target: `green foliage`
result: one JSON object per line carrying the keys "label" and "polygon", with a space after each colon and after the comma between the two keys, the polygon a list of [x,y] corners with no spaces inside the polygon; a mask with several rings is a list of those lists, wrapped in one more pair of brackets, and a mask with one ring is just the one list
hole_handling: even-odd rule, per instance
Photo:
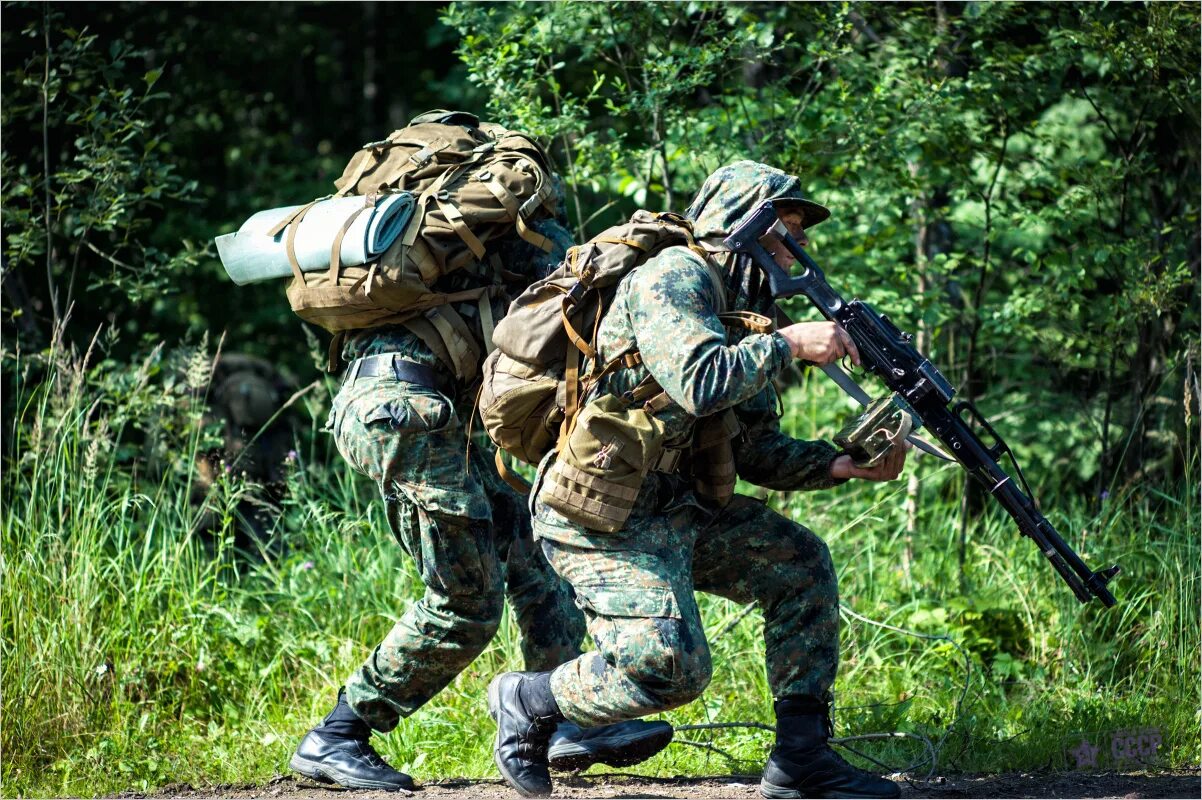
{"label": "green foliage", "polygon": [[[183,4],[152,6],[129,1],[97,5],[6,3],[2,37],[3,133],[4,331],[34,351],[48,344],[55,322],[46,273],[45,174],[50,174],[51,272],[61,317],[75,300],[68,338],[82,347],[100,324],[115,325],[123,332],[119,346],[126,355],[148,338],[152,343],[227,331],[234,346],[294,366],[308,365],[300,324],[290,314],[279,285],[244,287],[233,304],[211,241],[263,208],[305,202],[326,193],[354,149],[429,107],[464,105],[465,82],[459,78],[432,5],[360,5],[351,12],[338,4]],[[393,46],[390,30],[422,31],[404,47]],[[52,92],[44,105],[42,90],[47,62]]]}
{"label": "green foliage", "polygon": [[[16,395],[20,412],[5,433],[14,444],[1,499],[0,680],[4,685],[3,782],[9,795],[95,795],[167,785],[263,782],[282,772],[300,734],[326,711],[339,683],[389,628],[401,608],[421,595],[421,581],[390,535],[373,487],[328,460],[317,428],[328,409],[329,393],[305,397],[311,426],[287,475],[289,493],[276,532],[287,532],[286,551],[235,552],[233,509],[249,487],[233,474],[211,496],[225,523],[211,538],[195,530],[202,509],[189,501],[189,467],[207,445],[196,387],[204,384],[211,356],[204,347],[149,351],[128,374],[106,360],[107,338],[86,358],[60,346],[32,359],[6,355],[6,369],[23,377]],[[1197,764],[1198,686],[1179,677],[1198,671],[1198,509],[1185,485],[1159,495],[1113,497],[1096,513],[1072,498],[1044,508],[1088,559],[1113,558],[1124,565],[1115,610],[1079,606],[1008,520],[991,514],[972,528],[965,586],[960,582],[955,543],[958,506],[948,468],[921,460],[918,525],[909,535],[897,485],[850,484],[833,492],[773,496],[774,507],[826,536],[839,569],[844,621],[837,718],[839,735],[898,730],[940,741],[939,772],[1062,767],[1082,732],[1099,739],[1112,729],[1158,727],[1165,738],[1164,764]],[[509,619],[485,654],[428,706],[378,743],[392,762],[427,779],[448,776],[492,777],[491,723],[481,709],[485,684],[498,670],[521,667],[515,627]],[[703,698],[667,716],[674,724],[770,720],[760,619],[727,600],[700,598],[716,666],[716,678]],[[729,757],[679,744],[638,770],[646,774],[755,771],[771,743],[763,731],[734,729],[682,735],[711,742]],[[838,403],[833,389],[820,385],[790,390],[788,427],[829,435]],[[167,442],[177,455],[176,469],[133,469],[121,443],[133,427],[146,446]],[[863,743],[872,756],[899,767],[921,761],[923,749],[913,740]],[[932,637],[923,639],[882,628],[856,615]],[[820,413],[802,410],[816,394]]]}
{"label": "green foliage", "polygon": [[[594,3],[418,4],[7,4],[0,40],[4,437],[0,587],[3,781],[8,794],[106,793],[167,784],[262,781],[283,770],[298,735],[324,712],[336,686],[421,587],[410,563],[393,543],[371,488],[350,475],[319,434],[328,398],[304,397],[309,420],[275,532],[287,546],[249,560],[233,550],[238,505],[253,489],[240,474],[220,475],[204,507],[189,500],[197,455],[218,442],[200,407],[212,340],[309,373],[319,342],[289,314],[279,285],[231,288],[207,243],[260,209],[306,201],[326,192],[351,152],[429,107],[466,108],[546,138],[567,185],[570,212],[583,238],[643,207],[682,210],[709,171],[743,157],[793,170],[835,216],[810,235],[835,288],[871,301],[902,325],[1009,439],[1053,522],[1091,563],[1121,562],[1118,609],[1080,608],[1006,519],[962,500],[962,478],[920,461],[915,486],[848,486],[824,495],[780,495],[769,502],[830,540],[849,610],[935,638],[919,639],[845,616],[839,732],[910,731],[941,741],[940,770],[1059,767],[1079,734],[1156,725],[1166,734],[1168,764],[1198,764],[1198,690],[1199,616],[1198,526],[1199,12],[1188,4]],[[488,677],[520,662],[512,623],[487,653],[429,706],[384,740],[386,756],[423,776],[493,776],[481,696]],[[760,623],[724,600],[702,600],[718,671],[705,698],[669,715],[677,723],[766,718]],[[643,769],[649,773],[755,770],[769,743],[761,731],[705,733],[734,760],[679,744]],[[785,428],[803,438],[828,437],[851,406],[831,386],[808,375],[791,379]],[[911,743],[887,742],[870,753],[898,766],[920,760]],[[215,539],[198,532],[202,514],[220,520]]]}
{"label": "green foliage", "polygon": [[[875,4],[452,4],[443,17],[462,37],[459,51],[472,81],[485,88],[491,114],[551,138],[564,170],[582,237],[639,206],[683,208],[706,174],[725,162],[750,156],[797,172],[835,215],[810,237],[836,288],[871,300],[910,328],[966,397],[983,401],[989,410],[1015,409],[1014,396],[1059,388],[1014,413],[1014,428],[1028,430],[1053,422],[1053,440],[1099,443],[1069,473],[1098,492],[1111,478],[1132,479],[1150,460],[1179,469],[1186,436],[1166,419],[1154,398],[1183,383],[1185,357],[1198,328],[1197,10],[1175,4],[1074,7],[995,3],[959,7]],[[1153,427],[1175,442],[1149,444]]]}
{"label": "green foliage", "polygon": [[[45,262],[56,317],[72,303],[82,253],[90,249],[106,267],[87,274],[88,288],[111,288],[132,302],[142,302],[167,288],[170,272],[195,266],[203,253],[187,242],[165,252],[145,242],[155,212],[171,201],[188,201],[197,188],[197,181],[183,179],[163,148],[166,131],[155,116],[154,105],[167,96],[154,90],[163,70],[155,67],[134,80],[133,73],[150,53],[118,39],[106,45],[95,33],[62,26],[61,15],[47,7],[43,18],[26,26],[21,36],[49,41],[52,29],[57,40],[6,77],[6,98],[0,122],[5,132],[0,177],[3,183],[5,270],[31,270]],[[45,137],[32,153],[23,152],[10,141],[28,130],[40,130]],[[40,156],[42,164],[31,163],[27,155]]]}

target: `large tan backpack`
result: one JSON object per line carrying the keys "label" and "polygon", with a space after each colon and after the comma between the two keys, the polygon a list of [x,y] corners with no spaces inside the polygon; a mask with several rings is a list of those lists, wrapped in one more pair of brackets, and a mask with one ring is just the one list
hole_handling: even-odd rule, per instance
{"label": "large tan backpack", "polygon": [[[333,333],[394,324],[409,326],[462,380],[474,379],[481,356],[491,348],[492,315],[490,299],[501,292],[502,264],[489,245],[513,230],[526,241],[548,252],[552,243],[529,227],[529,221],[553,214],[553,183],[546,153],[532,138],[491,123],[482,123],[470,113],[438,110],[419,115],[406,127],[357,151],[335,184],[337,196],[364,195],[366,208],[385,192],[408,191],[417,195],[416,211],[402,236],[374,262],[360,266],[342,266],[338,259],[342,235],[333,242],[331,264],[326,272],[303,273],[293,258],[294,276],[286,290],[292,308],[300,317]],[[443,293],[433,288],[441,277],[460,270],[470,270],[487,279],[483,287]],[[480,342],[451,304],[476,303],[485,340]],[[302,207],[278,225],[275,235],[302,218],[312,204]]]}
{"label": "large tan backpack", "polygon": [[[546,278],[533,284],[516,299],[494,333],[495,349],[485,362],[478,406],[484,430],[498,447],[524,463],[535,464],[572,431],[583,398],[597,381],[613,371],[641,363],[637,351],[626,352],[606,363],[599,360],[594,344],[597,329],[620,279],[666,247],[685,246],[704,259],[721,298],[726,295],[720,278],[703,249],[694,242],[690,222],[677,214],[639,211],[626,223],[606,230],[586,243],[570,249],[564,262]],[[639,389],[630,401],[642,404],[660,391],[653,383]],[[497,467],[508,480],[509,474],[498,452]]]}

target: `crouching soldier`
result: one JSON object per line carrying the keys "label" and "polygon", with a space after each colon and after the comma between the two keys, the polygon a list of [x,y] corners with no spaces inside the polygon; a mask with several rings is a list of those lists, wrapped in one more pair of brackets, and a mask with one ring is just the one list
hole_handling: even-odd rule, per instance
{"label": "crouching soldier", "polygon": [[[645,397],[643,431],[661,431],[663,452],[677,457],[657,456],[618,531],[605,533],[594,521],[612,522],[621,503],[605,503],[606,481],[589,478],[588,470],[620,459],[602,443],[577,442],[585,423],[578,424],[540,470],[533,530],[552,566],[574,589],[598,648],[549,671],[501,674],[489,686],[490,711],[497,723],[494,757],[504,778],[524,796],[546,795],[552,787],[542,756],[551,729],[565,719],[583,727],[612,724],[672,709],[698,698],[711,679],[711,659],[693,592],[698,589],[741,603],[755,602],[763,615],[768,679],[775,699],[776,742],[763,773],[761,792],[766,797],[898,797],[897,784],[852,767],[829,747],[830,706],[838,659],[839,617],[836,574],[826,545],[812,531],[733,491],[735,477],[778,491],[825,489],[851,478],[892,481],[904,467],[905,448],[896,448],[875,468],[861,469],[827,442],[794,440],[780,432],[773,381],[795,358],[821,364],[859,356],[846,332],[832,323],[802,323],[771,331],[775,308],[763,276],[749,261],[724,250],[722,240],[763,201],[775,199],[788,230],[805,245],[803,229],[829,217],[827,209],[802,197],[797,178],[758,163],[740,162],[710,175],[687,214],[707,258],[684,246],[667,249],[623,278],[596,337],[598,364],[627,364],[602,376],[579,420],[596,408],[632,408]],[[762,314],[760,333],[726,327],[730,311]],[[588,464],[562,466],[577,446],[594,456]],[[778,240],[771,246],[783,267],[792,261]]]}

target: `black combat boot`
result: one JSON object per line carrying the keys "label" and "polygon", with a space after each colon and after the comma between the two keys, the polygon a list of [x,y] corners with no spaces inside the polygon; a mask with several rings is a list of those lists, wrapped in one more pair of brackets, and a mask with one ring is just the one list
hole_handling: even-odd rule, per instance
{"label": "black combat boot", "polygon": [[488,687],[488,711],[498,726],[494,741],[494,760],[502,775],[512,788],[525,797],[542,797],[550,795],[552,787],[547,760],[548,742],[557,725],[565,721],[550,690],[550,672],[509,672],[496,676]]}
{"label": "black combat boot", "polygon": [[551,768],[560,771],[584,771],[597,762],[615,767],[631,766],[642,762],[660,752],[672,741],[674,730],[670,724],[660,721],[633,720],[587,729],[566,721],[559,724],[550,738],[548,753],[548,763]]}
{"label": "black combat boot", "polygon": [[896,783],[852,766],[832,750],[828,743],[832,731],[827,704],[812,697],[793,696],[779,699],[775,704],[777,723],[776,744],[765,766],[760,786],[761,795],[766,798],[898,798],[901,790]]}
{"label": "black combat boot", "polygon": [[340,689],[337,704],[318,726],[308,732],[302,740],[290,761],[290,768],[301,775],[322,783],[333,784],[352,789],[369,789],[389,791],[407,791],[415,788],[411,777],[390,767],[379,755],[369,743],[371,728],[355,714],[346,701],[344,689]]}

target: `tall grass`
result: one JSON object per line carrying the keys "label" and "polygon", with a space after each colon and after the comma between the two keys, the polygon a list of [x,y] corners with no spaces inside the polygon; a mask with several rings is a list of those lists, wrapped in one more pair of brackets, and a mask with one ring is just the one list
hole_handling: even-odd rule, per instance
{"label": "tall grass", "polygon": [[[390,537],[372,487],[348,473],[317,432],[329,394],[306,397],[312,425],[302,436],[277,532],[287,547],[247,557],[232,548],[235,509],[246,486],[229,474],[211,498],[226,525],[217,537],[200,536],[188,490],[195,454],[212,443],[200,420],[208,355],[201,348],[186,354],[175,369],[158,350],[131,368],[104,360],[99,343],[86,361],[58,347],[35,358],[6,354],[9,393],[0,559],[2,776],[4,795],[98,794],[166,785],[263,781],[283,771],[297,738],[328,709],[336,688],[422,588],[411,566]],[[902,730],[940,742],[939,770],[999,770],[1068,766],[1065,750],[1086,736],[1107,747],[1106,731],[1157,726],[1165,737],[1163,764],[1198,764],[1199,516],[1195,486],[1132,486],[1097,505],[1072,496],[1043,497],[1048,516],[1091,563],[1121,562],[1117,608],[1081,607],[1007,519],[991,511],[972,523],[963,573],[958,558],[960,476],[938,464],[920,460],[917,528],[906,536],[905,483],[848,485],[831,492],[773,496],[776,508],[827,537],[839,568],[845,616],[837,718],[840,734]],[[483,686],[496,671],[521,665],[515,628],[508,619],[490,649],[427,707],[379,742],[387,758],[420,777],[493,776]],[[771,720],[760,620],[727,600],[702,599],[717,670],[704,698],[667,716],[676,724]],[[770,744],[768,733],[740,728],[681,733],[717,750],[677,745],[639,769],[664,774],[755,770]],[[828,432],[841,401],[820,383],[790,397],[802,411],[786,422],[799,433]],[[920,760],[923,747],[912,740],[857,742],[857,749],[897,766]],[[915,637],[864,622],[858,616],[954,641]],[[148,470],[147,453],[173,454]]]}

